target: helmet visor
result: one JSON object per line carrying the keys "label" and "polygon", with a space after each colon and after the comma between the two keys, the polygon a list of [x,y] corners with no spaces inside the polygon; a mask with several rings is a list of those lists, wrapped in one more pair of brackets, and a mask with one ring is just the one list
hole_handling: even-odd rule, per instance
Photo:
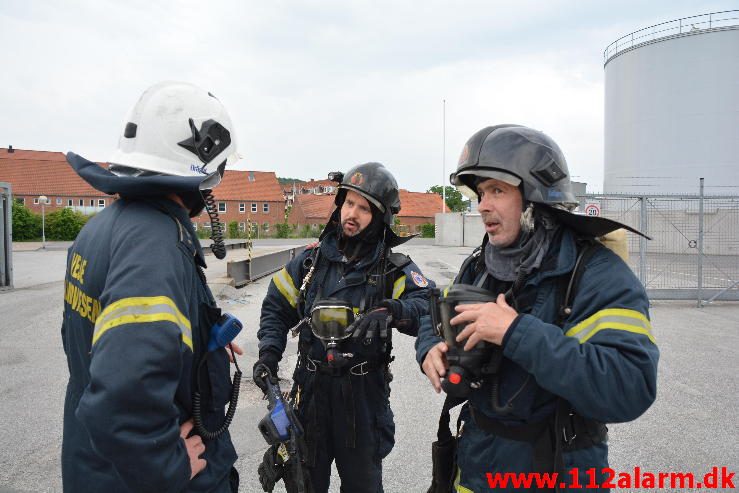
{"label": "helmet visor", "polygon": [[518,187],[523,181],[517,176],[502,170],[487,168],[476,168],[461,171],[452,175],[450,180],[458,189],[462,194],[468,198],[477,200],[478,197],[475,185],[475,178],[480,178],[482,182],[487,179],[496,179],[516,187]]}

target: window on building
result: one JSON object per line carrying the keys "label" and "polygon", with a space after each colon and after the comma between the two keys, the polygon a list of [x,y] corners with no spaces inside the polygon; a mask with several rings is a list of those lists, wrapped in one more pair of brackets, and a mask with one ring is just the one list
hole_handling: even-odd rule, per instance
{"label": "window on building", "polygon": [[72,207],[73,205],[73,199],[68,199],[67,201],[67,205],[68,207]]}
{"label": "window on building", "polygon": [[64,200],[60,197],[57,197],[56,200],[56,205],[62,205],[63,201]]}
{"label": "window on building", "polygon": [[246,207],[245,203],[240,203],[239,206],[239,213],[245,213],[246,209]]}
{"label": "window on building", "polygon": [[263,231],[265,232],[269,232],[270,227],[270,223],[268,222],[264,222],[263,225]]}
{"label": "window on building", "polygon": [[269,211],[269,203],[265,203],[267,202],[263,203],[263,211],[264,213],[268,213]]}
{"label": "window on building", "polygon": [[204,222],[203,224],[203,228],[205,229],[209,229],[211,228],[211,224],[208,222]]}
{"label": "window on building", "polygon": [[256,213],[257,211],[257,203],[251,203],[251,211],[252,213]]}
{"label": "window on building", "polygon": [[239,231],[244,232],[246,231],[246,223],[242,222],[240,222],[239,225]]}
{"label": "window on building", "polygon": [[98,207],[100,208],[104,208],[106,205],[106,200],[104,199],[98,199]]}
{"label": "window on building", "polygon": [[221,213],[225,213],[227,209],[226,208],[226,203],[224,202],[218,202],[218,212]]}
{"label": "window on building", "polygon": [[37,197],[33,199],[33,203],[34,205],[38,205],[39,203],[39,198]]}
{"label": "window on building", "polygon": [[16,203],[23,205],[25,205],[25,198],[21,197],[22,198],[17,198],[15,199]]}
{"label": "window on building", "polygon": [[90,207],[94,207],[95,205],[95,199],[90,199],[90,204],[89,202]]}
{"label": "window on building", "polygon": [[83,199],[79,199],[78,204],[81,207],[85,206],[84,205],[84,201]]}

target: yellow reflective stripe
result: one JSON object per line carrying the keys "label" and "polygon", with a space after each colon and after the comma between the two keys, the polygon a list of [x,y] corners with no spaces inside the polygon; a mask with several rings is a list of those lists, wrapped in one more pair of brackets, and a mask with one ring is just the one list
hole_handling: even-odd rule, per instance
{"label": "yellow reflective stripe", "polygon": [[618,309],[613,308],[599,311],[571,328],[564,335],[578,339],[580,343],[584,343],[602,330],[607,329],[621,330],[646,335],[652,343],[657,343],[651,332],[651,324],[645,315],[637,311],[628,309]]}
{"label": "yellow reflective stripe", "polygon": [[403,275],[394,282],[393,286],[392,299],[399,299],[403,293],[405,289],[406,275]]}
{"label": "yellow reflective stripe", "polygon": [[188,318],[181,313],[171,298],[164,296],[157,296],[153,297],[135,297],[121,299],[107,306],[97,319],[93,335],[92,344],[94,345],[104,333],[110,329],[125,324],[166,321],[176,324],[180,330],[183,342],[192,350],[193,349],[191,324]]}
{"label": "yellow reflective stripe", "polygon": [[285,267],[273,276],[272,280],[277,288],[283,296],[290,304],[292,307],[296,307],[299,293],[294,284],[293,281],[286,268]]}
{"label": "yellow reflective stripe", "polygon": [[444,297],[446,297],[448,293],[448,292],[452,287],[454,283],[454,282],[453,278],[449,283],[446,288],[443,289],[442,293]]}
{"label": "yellow reflective stripe", "polygon": [[453,485],[455,487],[455,491],[458,493],[474,493],[473,491],[459,484],[460,480],[461,473],[461,469],[457,468],[457,472]]}

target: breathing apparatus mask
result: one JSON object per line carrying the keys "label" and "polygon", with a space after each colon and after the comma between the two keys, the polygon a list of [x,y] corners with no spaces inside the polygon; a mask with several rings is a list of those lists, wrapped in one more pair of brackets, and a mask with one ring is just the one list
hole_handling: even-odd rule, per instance
{"label": "breathing apparatus mask", "polygon": [[430,311],[433,326],[438,336],[442,337],[449,347],[446,356],[449,366],[446,378],[442,381],[442,388],[447,394],[460,398],[467,398],[472,390],[480,387],[485,376],[497,373],[502,357],[502,347],[481,340],[475,347],[467,351],[463,350],[466,340],[457,343],[456,337],[466,327],[466,323],[452,325],[449,321],[457,315],[455,307],[461,304],[477,304],[495,301],[496,296],[489,291],[475,286],[463,284],[455,284],[443,292],[438,289],[432,289],[430,293]]}
{"label": "breathing apparatus mask", "polygon": [[326,351],[326,362],[332,367],[341,368],[347,363],[348,359],[353,357],[353,353],[343,353],[339,347],[341,342],[350,337],[354,328],[354,322],[360,317],[354,313],[353,307],[348,302],[338,299],[328,298],[315,302],[309,316],[302,320],[294,330],[306,322],[311,328],[312,332],[322,343]]}

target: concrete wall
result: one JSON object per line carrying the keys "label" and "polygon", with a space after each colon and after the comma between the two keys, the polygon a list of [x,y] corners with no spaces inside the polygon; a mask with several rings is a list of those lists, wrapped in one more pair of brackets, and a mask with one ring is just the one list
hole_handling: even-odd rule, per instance
{"label": "concrete wall", "polygon": [[479,214],[475,213],[437,213],[435,219],[436,228],[435,245],[444,246],[466,246],[475,247],[481,244],[482,239],[485,233]]}

